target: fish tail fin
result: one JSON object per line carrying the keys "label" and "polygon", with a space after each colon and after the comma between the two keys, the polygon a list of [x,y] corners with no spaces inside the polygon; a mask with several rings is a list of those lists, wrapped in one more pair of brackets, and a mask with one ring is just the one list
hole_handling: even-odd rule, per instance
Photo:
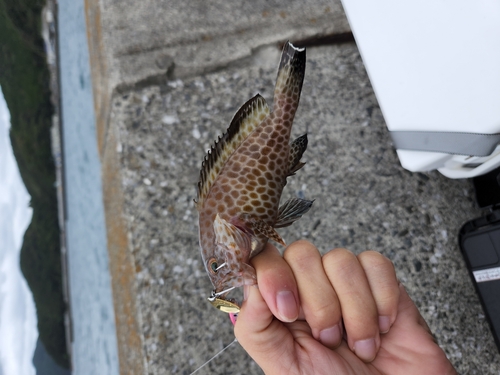
{"label": "fish tail fin", "polygon": [[306,58],[306,53],[305,48],[298,48],[287,42],[283,48],[280,62],[278,72],[274,95],[274,104],[273,109],[275,112],[280,109],[292,114],[292,120],[298,105],[305,72]]}

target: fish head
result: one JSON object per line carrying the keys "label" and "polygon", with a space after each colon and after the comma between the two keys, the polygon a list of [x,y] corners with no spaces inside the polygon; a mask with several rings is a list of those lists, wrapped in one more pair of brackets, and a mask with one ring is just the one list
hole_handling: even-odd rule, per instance
{"label": "fish head", "polygon": [[223,311],[228,312],[236,312],[235,309],[239,307],[233,299],[228,299],[227,295],[231,290],[244,285],[252,285],[256,284],[256,279],[255,270],[248,263],[252,245],[252,240],[250,235],[240,228],[223,219],[217,213],[213,227],[215,235],[215,241],[212,254],[204,258],[206,270],[215,288],[210,295],[209,300],[214,306]]}

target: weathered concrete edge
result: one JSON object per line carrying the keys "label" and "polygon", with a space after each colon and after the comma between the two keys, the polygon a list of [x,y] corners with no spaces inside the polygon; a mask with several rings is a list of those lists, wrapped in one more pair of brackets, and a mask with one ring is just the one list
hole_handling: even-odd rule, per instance
{"label": "weathered concrete edge", "polygon": [[107,131],[112,97],[112,85],[109,81],[108,63],[103,39],[100,7],[99,0],[84,0],[87,29],[87,35],[90,59],[98,146],[102,167],[103,200],[105,213],[107,240],[117,338],[120,374],[146,374],[142,340],[139,330],[137,301],[136,294],[134,261],[129,250],[128,232],[123,211],[124,196],[121,188],[120,165],[117,149],[116,133]]}

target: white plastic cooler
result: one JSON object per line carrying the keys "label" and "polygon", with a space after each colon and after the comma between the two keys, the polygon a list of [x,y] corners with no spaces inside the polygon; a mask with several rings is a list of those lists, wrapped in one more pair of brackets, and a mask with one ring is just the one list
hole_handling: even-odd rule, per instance
{"label": "white plastic cooler", "polygon": [[349,22],[398,154],[402,166],[411,171],[426,171],[436,169],[446,176],[452,178],[466,178],[478,176],[500,166],[500,74],[500,0],[423,0],[417,1],[373,0],[342,0]]}

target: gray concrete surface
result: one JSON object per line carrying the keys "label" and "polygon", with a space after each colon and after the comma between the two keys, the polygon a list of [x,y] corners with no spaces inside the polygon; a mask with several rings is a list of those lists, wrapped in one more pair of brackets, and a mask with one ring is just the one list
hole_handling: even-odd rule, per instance
{"label": "gray concrete surface", "polygon": [[[108,241],[121,256],[110,255],[111,263],[125,262],[113,268],[115,311],[130,316],[117,319],[118,335],[130,334],[120,329],[120,321],[130,325],[136,346],[124,347],[128,339],[119,336],[121,373],[130,373],[130,352],[134,350],[144,374],[188,374],[233,340],[232,326],[225,314],[216,311],[204,300],[212,287],[200,261],[197,233],[197,213],[193,203],[200,165],[206,150],[226,128],[238,107],[257,92],[271,100],[279,55],[276,45],[284,40],[345,32],[345,19],[336,24],[343,16],[338,3],[293,2],[282,8],[275,4],[268,10],[266,2],[257,2],[250,8],[239,8],[224,1],[208,8],[148,2],[139,7],[123,2],[102,1],[101,5],[88,0],[88,25],[100,24],[101,30],[90,29],[89,39],[94,67],[94,88],[97,112],[102,114],[98,121],[108,226]],[[500,359],[457,245],[457,234],[462,223],[481,214],[474,204],[471,182],[449,180],[437,173],[413,174],[402,169],[393,148],[382,116],[355,43],[308,48],[308,61],[301,103],[295,121],[294,136],[308,130],[310,143],[304,158],[307,165],[288,182],[283,199],[295,194],[317,201],[307,216],[291,227],[280,231],[287,242],[306,237],[324,251],[342,245],[357,253],[366,249],[379,250],[395,263],[397,274],[416,302],[439,342],[460,374],[499,374]],[[260,374],[260,370],[236,343],[199,373],[209,374]],[[128,294],[129,309],[116,309],[123,278],[135,289]],[[112,239],[117,221],[122,223],[126,239]],[[317,22],[306,22],[313,14]]]}
{"label": "gray concrete surface", "polygon": [[[301,105],[296,117],[294,133],[299,136],[308,127],[310,146],[304,158],[308,164],[289,182],[284,195],[303,195],[317,202],[304,219],[281,233],[288,242],[301,238],[308,238],[324,251],[337,246],[345,246],[356,252],[376,248],[395,262],[398,276],[407,287],[449,357],[462,373],[498,373],[500,361],[457,246],[456,236],[462,223],[479,213],[475,208],[470,184],[466,181],[450,181],[437,173],[411,174],[400,167],[386,130],[384,122],[355,45],[310,48]],[[233,339],[232,328],[227,316],[216,311],[204,301],[211,286],[200,261],[197,238],[197,213],[192,201],[201,161],[205,151],[220,132],[224,130],[238,106],[258,91],[270,100],[277,67],[272,64],[224,71],[130,91],[116,98],[113,103],[112,122],[117,128],[123,166],[122,182],[125,195],[126,218],[130,229],[131,247],[137,270],[138,301],[148,374],[187,373]],[[259,373],[250,360],[239,348],[233,348],[210,366],[210,373]]]}
{"label": "gray concrete surface", "polygon": [[162,75],[181,77],[194,75],[219,68],[249,57],[263,45],[274,43],[278,40],[297,39],[348,31],[350,30],[339,1],[317,0],[306,2],[295,0],[286,2],[286,6],[275,1],[271,2],[263,0],[233,3],[222,0],[202,2],[144,0],[139,3],[131,0],[117,2],[105,1],[103,7],[103,38],[106,43],[109,58],[113,67],[113,76],[117,85],[129,85]]}

